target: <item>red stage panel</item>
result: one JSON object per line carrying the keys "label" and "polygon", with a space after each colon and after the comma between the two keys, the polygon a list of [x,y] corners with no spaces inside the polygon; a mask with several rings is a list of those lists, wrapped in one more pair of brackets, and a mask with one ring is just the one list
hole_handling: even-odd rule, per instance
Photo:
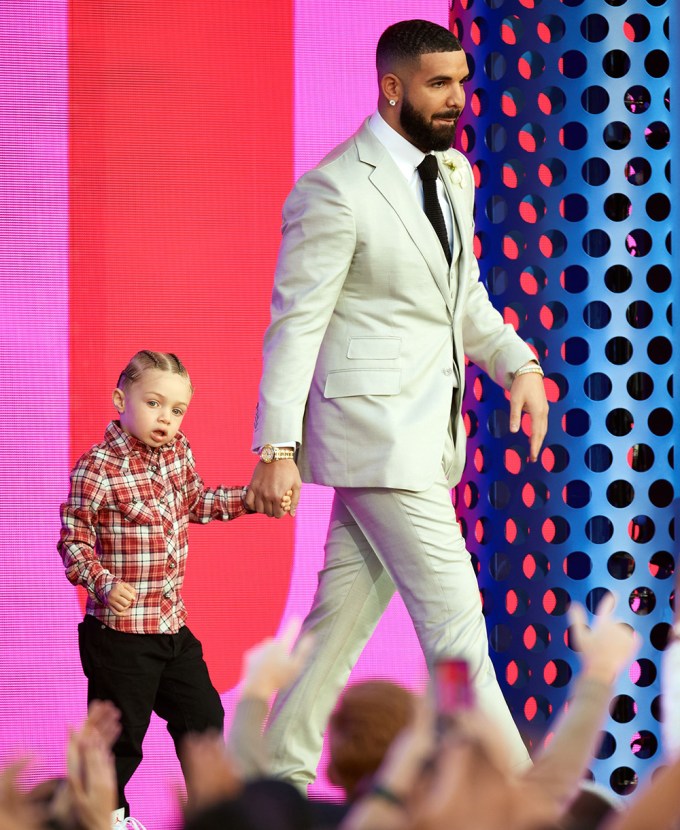
{"label": "red stage panel", "polygon": [[[172,0],[138,1],[70,0],[70,283],[71,461],[103,435],[112,387],[128,358],[141,347],[176,352],[188,367],[197,392],[184,424],[202,474],[207,483],[242,484],[249,480],[254,461],[249,446],[260,364],[262,334],[266,325],[283,201],[292,184],[293,97],[292,2],[269,4]],[[186,596],[191,629],[204,641],[207,660],[219,691],[235,684],[244,648],[277,629],[288,590],[293,547],[293,523],[248,516],[227,527],[220,523],[192,529]]]}

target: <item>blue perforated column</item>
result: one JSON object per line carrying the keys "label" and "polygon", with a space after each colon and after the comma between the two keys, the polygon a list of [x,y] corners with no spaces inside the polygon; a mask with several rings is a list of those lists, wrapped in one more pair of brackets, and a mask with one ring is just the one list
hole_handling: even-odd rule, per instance
{"label": "blue perforated column", "polygon": [[639,631],[643,646],[629,674],[621,679],[592,773],[620,794],[630,793],[659,760],[659,665],[672,615],[671,596],[675,563],[673,513],[673,437],[670,219],[669,0],[454,0],[450,27],[461,39],[473,70],[457,144],[471,159],[477,184],[477,256],[493,301],[537,353],[545,369],[552,408],[549,436],[538,465],[526,464],[527,437],[509,434],[507,401],[495,385],[470,365],[465,409],[469,435],[468,466],[456,500],[478,566],[495,664],[521,730],[536,745],[565,701],[569,681],[578,670],[578,656],[569,646],[566,611],[573,600],[593,609],[605,590],[617,593],[619,615]]}

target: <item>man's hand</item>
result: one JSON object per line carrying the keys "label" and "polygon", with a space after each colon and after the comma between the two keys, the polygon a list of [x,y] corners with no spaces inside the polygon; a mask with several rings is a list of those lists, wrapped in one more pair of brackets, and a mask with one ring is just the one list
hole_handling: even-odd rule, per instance
{"label": "man's hand", "polygon": [[137,594],[136,590],[129,584],[123,581],[118,581],[112,586],[108,594],[107,601],[108,606],[116,616],[124,616],[129,613],[132,605],[136,598]]}
{"label": "man's hand", "polygon": [[519,431],[521,424],[522,411],[528,413],[531,419],[530,448],[530,461],[535,462],[541,447],[547,431],[548,413],[548,405],[542,375],[533,372],[520,375],[515,378],[510,389],[510,431],[515,434]]}
{"label": "man's hand", "polygon": [[247,507],[259,513],[263,513],[271,517],[280,518],[286,514],[281,502],[287,491],[292,490],[290,515],[294,517],[300,496],[301,480],[298,468],[293,459],[284,459],[272,462],[268,464],[261,461],[256,465],[248,490],[245,501]]}

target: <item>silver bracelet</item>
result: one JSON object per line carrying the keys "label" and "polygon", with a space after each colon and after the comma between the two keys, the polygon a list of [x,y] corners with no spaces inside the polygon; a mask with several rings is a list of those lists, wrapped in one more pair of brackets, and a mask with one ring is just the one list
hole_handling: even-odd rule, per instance
{"label": "silver bracelet", "polygon": [[514,374],[513,380],[518,377],[525,374],[533,373],[540,374],[543,378],[544,372],[540,365],[534,363],[530,363],[518,369]]}

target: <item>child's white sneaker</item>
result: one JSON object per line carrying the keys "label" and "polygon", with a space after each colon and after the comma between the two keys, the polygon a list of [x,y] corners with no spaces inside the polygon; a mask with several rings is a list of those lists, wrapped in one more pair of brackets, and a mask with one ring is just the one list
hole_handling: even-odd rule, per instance
{"label": "child's white sneaker", "polygon": [[120,808],[112,813],[112,830],[146,830],[143,824],[138,820],[133,817],[129,817],[125,818],[124,813],[124,808]]}

